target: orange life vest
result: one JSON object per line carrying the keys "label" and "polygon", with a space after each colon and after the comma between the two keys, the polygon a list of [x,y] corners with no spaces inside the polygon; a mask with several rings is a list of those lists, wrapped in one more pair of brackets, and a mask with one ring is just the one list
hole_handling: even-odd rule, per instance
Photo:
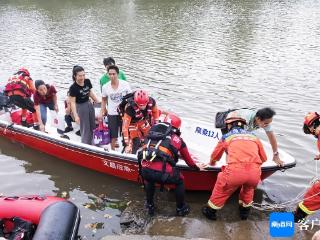
{"label": "orange life vest", "polygon": [[9,96],[14,95],[20,95],[24,97],[31,97],[33,91],[30,87],[30,83],[32,80],[30,77],[23,73],[19,72],[15,74],[8,79],[8,82],[5,88],[5,94]]}

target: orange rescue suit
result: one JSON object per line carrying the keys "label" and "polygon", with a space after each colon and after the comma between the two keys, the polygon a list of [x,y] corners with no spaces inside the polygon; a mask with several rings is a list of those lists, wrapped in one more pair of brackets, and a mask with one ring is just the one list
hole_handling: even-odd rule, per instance
{"label": "orange rescue suit", "polygon": [[[320,209],[320,181],[317,181],[316,183],[311,186],[305,194],[303,200],[303,202],[300,202],[299,205],[300,209],[307,214],[313,214],[315,211]],[[320,152],[320,135],[316,137],[318,138],[317,143],[317,144],[319,152]]]}
{"label": "orange rescue suit", "polygon": [[156,103],[154,99],[150,97],[149,101],[145,109],[141,110],[137,105],[127,104],[123,118],[122,130],[124,138],[125,144],[132,147],[132,140],[135,138],[141,138],[146,136],[149,131],[151,124],[157,123],[159,118],[159,112]]}
{"label": "orange rescue suit", "polygon": [[261,142],[255,135],[250,132],[240,128],[234,128],[229,132],[221,137],[223,138],[218,143],[211,155],[210,163],[213,165],[221,158],[225,151],[227,154],[227,166],[222,167],[222,171],[218,174],[217,180],[210,198],[208,204],[211,208],[216,209],[222,208],[229,197],[241,186],[241,189],[239,199],[239,203],[245,207],[249,207],[253,200],[254,191],[260,180],[261,176],[261,164],[266,161],[267,157]]}

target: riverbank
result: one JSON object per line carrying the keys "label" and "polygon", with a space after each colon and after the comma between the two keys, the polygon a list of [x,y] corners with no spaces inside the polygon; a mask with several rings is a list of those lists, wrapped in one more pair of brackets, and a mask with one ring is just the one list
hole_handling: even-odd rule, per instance
{"label": "riverbank", "polygon": [[[269,212],[263,212],[253,209],[248,221],[242,221],[237,217],[238,212],[237,205],[234,201],[227,203],[225,207],[218,212],[218,221],[212,221],[208,220],[203,216],[200,211],[202,204],[196,203],[191,204],[191,211],[189,215],[185,217],[178,217],[174,216],[174,207],[172,202],[162,201],[158,200],[156,204],[158,206],[157,213],[154,217],[149,217],[143,205],[144,201],[139,201],[132,203],[122,212],[120,221],[122,232],[120,235],[105,236],[103,240],[112,239],[129,239],[133,240],[137,239],[141,240],[162,239],[174,239],[178,240],[183,239],[209,239],[218,240],[225,239],[236,240],[276,239],[271,237],[269,231]],[[294,237],[289,239],[311,239],[315,232],[319,230],[319,226],[311,226],[312,222],[310,218],[308,230],[301,230],[298,224],[295,224],[295,232]]]}

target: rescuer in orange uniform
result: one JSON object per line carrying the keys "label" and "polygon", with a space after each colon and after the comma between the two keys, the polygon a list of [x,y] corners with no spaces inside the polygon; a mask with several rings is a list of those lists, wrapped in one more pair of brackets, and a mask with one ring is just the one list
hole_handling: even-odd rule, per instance
{"label": "rescuer in orange uniform", "polygon": [[147,92],[143,90],[137,90],[134,94],[133,101],[129,101],[125,107],[125,112],[123,118],[123,124],[122,129],[125,145],[126,145],[125,150],[126,153],[131,153],[135,154],[141,145],[141,141],[147,134],[151,126],[159,121],[159,112],[157,107],[156,102],[153,98],[149,96]]}
{"label": "rescuer in orange uniform", "polygon": [[222,156],[225,151],[227,154],[227,164],[218,175],[212,194],[206,206],[202,208],[202,213],[209,219],[216,220],[216,211],[222,208],[229,197],[240,187],[241,187],[239,198],[239,206],[240,216],[242,220],[246,220],[248,217],[253,199],[254,191],[260,180],[261,174],[261,164],[266,161],[267,157],[261,142],[253,133],[243,129],[247,122],[239,116],[236,112],[230,112],[225,120],[228,129],[228,133],[224,134],[211,154],[210,165],[214,165]]}
{"label": "rescuer in orange uniform", "polygon": [[35,89],[34,84],[29,72],[26,68],[20,68],[14,75],[9,78],[4,91],[7,96],[9,96],[11,102],[22,109],[21,118],[21,123],[23,126],[27,126],[26,117],[28,109],[31,112],[33,117],[34,127],[37,130],[39,130],[39,125],[38,120],[34,106],[34,102],[30,98],[33,93],[34,95]]}
{"label": "rescuer in orange uniform", "polygon": [[[305,194],[304,197],[303,201],[299,203],[295,212],[294,213],[294,218],[295,222],[298,222],[302,220],[308,216],[308,215],[313,214],[316,210],[320,209],[320,181],[318,181],[312,185]],[[303,130],[305,134],[312,134],[317,140],[318,153],[314,158],[314,160],[319,160],[320,158],[320,115],[316,112],[310,112],[305,116],[304,121]]]}

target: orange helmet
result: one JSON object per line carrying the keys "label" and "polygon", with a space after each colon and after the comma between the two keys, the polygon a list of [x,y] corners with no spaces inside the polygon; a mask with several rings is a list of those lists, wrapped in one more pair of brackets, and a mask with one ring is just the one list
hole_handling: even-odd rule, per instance
{"label": "orange helmet", "polygon": [[318,119],[320,119],[320,115],[316,112],[309,112],[304,118],[304,125],[308,126],[306,127],[311,127],[314,121]]}
{"label": "orange helmet", "polygon": [[172,125],[174,128],[179,129],[180,129],[181,125],[181,121],[182,122],[180,118],[181,117],[179,117],[176,115],[172,113],[168,113],[164,119],[164,122],[166,122]]}
{"label": "orange helmet", "polygon": [[149,97],[147,92],[144,90],[137,90],[134,95],[134,102],[139,106],[145,106],[147,105],[149,101]]}
{"label": "orange helmet", "polygon": [[247,124],[245,119],[242,118],[238,113],[234,111],[235,112],[230,112],[227,116],[225,120],[225,121],[226,124],[230,124],[234,122],[242,122],[243,124]]}
{"label": "orange helmet", "polygon": [[26,68],[22,67],[18,69],[18,72],[24,72],[25,74],[26,75],[30,77],[30,73]]}

